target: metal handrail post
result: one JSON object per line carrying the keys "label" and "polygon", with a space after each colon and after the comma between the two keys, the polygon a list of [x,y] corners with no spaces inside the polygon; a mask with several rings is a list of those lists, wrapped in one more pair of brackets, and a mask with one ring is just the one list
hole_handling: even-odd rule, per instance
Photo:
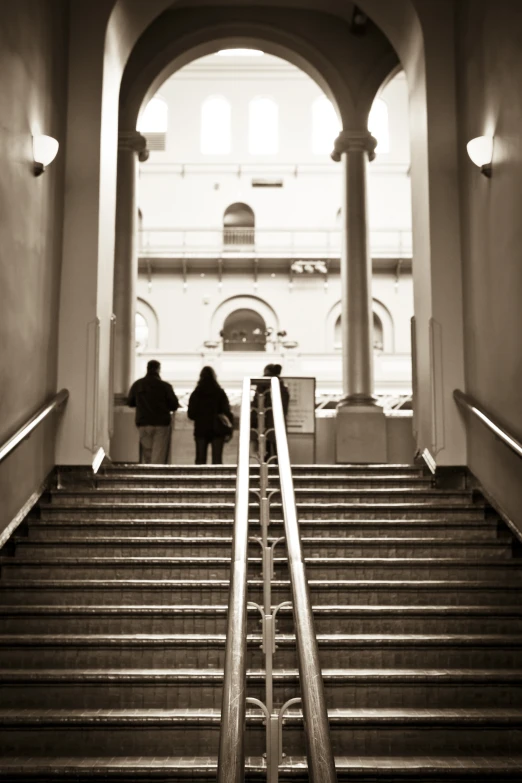
{"label": "metal handrail post", "polygon": [[250,443],[250,379],[244,379],[240,420],[239,444],[234,526],[229,605],[224,673],[224,680],[221,715],[221,726],[218,761],[218,783],[241,783],[244,779],[245,756],[244,739],[246,716],[246,655],[248,550]]}
{"label": "metal handrail post", "polygon": [[335,783],[337,779],[331,741],[317,641],[313,624],[313,617],[299,532],[293,482],[279,379],[274,377],[271,382],[271,397],[278,456],[279,471],[289,568],[294,613],[299,672],[308,763],[309,783]]}

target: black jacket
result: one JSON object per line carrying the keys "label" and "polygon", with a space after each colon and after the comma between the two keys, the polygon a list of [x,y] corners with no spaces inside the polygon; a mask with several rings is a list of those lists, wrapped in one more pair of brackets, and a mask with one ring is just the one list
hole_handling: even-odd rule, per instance
{"label": "black jacket", "polygon": [[215,437],[214,432],[214,421],[217,414],[224,413],[230,420],[233,424],[233,419],[228,398],[225,392],[220,386],[212,387],[203,387],[197,386],[190,396],[188,408],[188,418],[194,421],[194,438],[210,438]]}
{"label": "black jacket", "polygon": [[136,426],[168,426],[171,422],[170,413],[176,411],[179,407],[179,402],[171,385],[167,382],[163,381],[157,373],[148,373],[145,377],[135,381],[130,390],[127,400],[127,405],[136,409]]}
{"label": "black jacket", "polygon": [[[267,391],[270,387],[271,378],[267,376],[267,383],[260,383],[256,386],[256,390],[251,417],[251,424],[252,428],[256,429],[258,425],[258,420],[257,411],[259,404],[259,396],[265,392],[265,431],[271,430],[266,435],[268,441],[275,442],[274,421],[272,407],[271,392]],[[290,396],[288,388],[281,378],[278,378],[281,392],[282,404],[285,421],[288,413]]]}

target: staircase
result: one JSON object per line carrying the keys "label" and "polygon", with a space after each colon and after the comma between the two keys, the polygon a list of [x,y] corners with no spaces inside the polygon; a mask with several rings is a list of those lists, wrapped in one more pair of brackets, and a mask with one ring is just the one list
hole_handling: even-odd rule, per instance
{"label": "staircase", "polygon": [[[60,479],[4,549],[1,556],[0,707],[0,781],[172,781],[213,779],[216,771],[235,482],[234,467],[117,465],[94,478],[82,469],[60,470]],[[464,489],[437,489],[421,469],[402,466],[299,466],[294,469],[295,485],[339,781],[522,781],[522,560],[515,558],[519,545],[480,496]],[[280,610],[274,698],[279,704],[299,693],[291,609]],[[285,720],[282,780],[306,780],[301,711],[290,710]],[[257,711],[247,715],[247,779],[264,779],[264,727]],[[248,695],[264,698],[258,614],[250,614]],[[276,560],[275,603],[290,598],[283,545]],[[249,600],[261,602],[260,551],[252,543]],[[281,507],[274,501],[272,536],[282,536]],[[254,495],[251,519],[259,517]]]}

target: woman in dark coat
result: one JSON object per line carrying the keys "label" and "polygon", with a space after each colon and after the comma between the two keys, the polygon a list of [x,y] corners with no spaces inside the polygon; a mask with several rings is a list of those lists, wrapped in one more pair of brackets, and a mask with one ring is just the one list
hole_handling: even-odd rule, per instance
{"label": "woman in dark coat", "polygon": [[222,456],[225,437],[222,433],[222,426],[217,420],[220,414],[224,414],[232,424],[233,419],[227,395],[218,382],[213,367],[205,366],[201,371],[199,381],[189,400],[188,411],[188,418],[194,421],[194,435],[196,446],[196,464],[206,464],[207,458],[208,445],[211,444],[212,450],[212,464],[222,464]]}

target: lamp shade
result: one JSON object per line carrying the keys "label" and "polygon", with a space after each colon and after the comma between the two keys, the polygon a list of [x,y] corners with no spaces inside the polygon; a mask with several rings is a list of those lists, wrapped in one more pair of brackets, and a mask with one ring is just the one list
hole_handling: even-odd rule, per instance
{"label": "lamp shade", "polygon": [[480,136],[469,141],[467,145],[467,151],[470,158],[473,163],[480,168],[491,165],[493,154],[493,137],[489,136]]}
{"label": "lamp shade", "polygon": [[59,148],[59,142],[51,136],[45,135],[33,136],[33,152],[34,162],[45,168],[47,166],[55,159]]}

